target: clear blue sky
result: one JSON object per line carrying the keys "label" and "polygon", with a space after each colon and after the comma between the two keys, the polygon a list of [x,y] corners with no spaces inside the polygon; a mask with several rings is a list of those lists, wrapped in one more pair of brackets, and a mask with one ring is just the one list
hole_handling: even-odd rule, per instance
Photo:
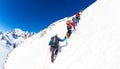
{"label": "clear blue sky", "polygon": [[86,8],[87,7],[91,4],[97,0],[0,0],[0,31],[4,32],[7,31],[11,31],[15,28],[19,28],[25,31],[33,32],[37,32],[36,33],[45,28],[52,23],[56,21],[65,17],[68,17],[73,15],[77,12],[82,8]]}

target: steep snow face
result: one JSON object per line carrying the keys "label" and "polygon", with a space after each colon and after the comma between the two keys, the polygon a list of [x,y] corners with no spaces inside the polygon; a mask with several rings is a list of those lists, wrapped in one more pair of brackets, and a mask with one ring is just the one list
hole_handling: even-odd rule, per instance
{"label": "steep snow face", "polygon": [[120,20],[118,19],[120,14],[120,9],[116,7],[120,6],[119,2],[112,0],[101,0],[97,1],[83,12],[82,16],[76,31],[72,33],[71,37],[67,41],[63,42],[60,43],[61,49],[53,65],[50,61],[50,55],[48,43],[52,35],[58,34],[59,37],[62,38],[64,37],[67,30],[66,29],[66,23],[65,25],[66,20],[70,19],[72,18],[66,18],[56,23],[42,31],[38,34],[37,35],[30,38],[23,43],[18,46],[14,51],[9,54],[9,57],[6,64],[5,65],[5,69],[57,69],[55,68],[60,69],[120,69],[120,44],[120,33],[119,28],[120,30],[119,24],[120,26]]}

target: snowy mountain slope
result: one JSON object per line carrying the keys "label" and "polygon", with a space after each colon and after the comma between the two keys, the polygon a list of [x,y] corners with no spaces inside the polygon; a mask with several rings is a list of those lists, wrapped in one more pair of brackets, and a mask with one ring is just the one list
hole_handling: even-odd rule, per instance
{"label": "snowy mountain slope", "polygon": [[30,32],[32,33],[28,32],[25,32],[19,29],[14,29],[14,31],[12,32],[8,32],[4,33],[0,32],[0,69],[3,69],[3,67],[5,63],[7,56],[13,49],[21,43],[25,41],[25,39],[26,39],[34,35],[36,33]]}
{"label": "snowy mountain slope", "polygon": [[7,47],[1,46],[0,47],[0,69],[3,69],[4,65],[5,64],[7,55],[11,50],[6,48]]}
{"label": "snowy mountain slope", "polygon": [[[48,45],[48,43],[51,37],[52,36],[56,34],[61,34],[59,35],[62,39],[65,35],[66,31],[66,26],[65,21],[69,18],[65,19],[67,18],[63,19],[62,21],[57,21],[60,22],[56,24],[55,22],[54,25],[52,25],[39,33],[39,34],[35,36],[30,38],[24,42],[24,43],[19,45],[14,51],[19,51],[21,50],[19,49],[23,50],[21,52],[19,52],[19,54],[20,55],[15,55],[18,57],[22,57],[20,58],[24,61],[26,61],[27,58],[23,59],[22,59],[25,55],[29,57],[29,58],[33,58],[38,59],[37,61],[40,62],[42,66],[43,61],[44,63],[44,57],[45,59],[44,55],[45,56],[47,51],[47,54],[49,50],[46,48],[50,47]],[[46,34],[45,33],[43,37],[41,37],[41,33],[43,33],[43,31],[47,31]],[[24,64],[22,63],[19,64],[23,66],[20,66],[20,68],[24,67]],[[17,64],[16,61],[16,60],[20,60],[18,59],[17,59],[11,64],[15,64],[13,63]],[[27,63],[28,61],[31,65],[32,64],[31,61],[27,60]],[[13,52],[10,54],[15,54],[18,52]],[[34,54],[32,57],[31,53],[35,53]],[[61,31],[56,31],[59,30],[64,30],[60,32]],[[21,54],[20,53],[24,53],[25,54]],[[43,59],[42,60],[38,61],[40,60],[39,59]],[[25,50],[26,48],[28,50]],[[26,53],[29,52],[29,54]],[[37,56],[37,58],[34,57]],[[63,27],[62,29],[60,28]],[[23,48],[24,48],[24,50],[22,49]],[[19,46],[23,46],[21,47]],[[37,50],[37,54],[36,52]],[[26,67],[25,69],[27,69]],[[33,50],[35,51],[32,51]],[[39,54],[41,55],[38,55]],[[34,63],[34,60],[33,61]],[[38,65],[39,67],[39,64]]]}
{"label": "snowy mountain slope", "polygon": [[68,41],[68,44],[66,44],[66,42],[61,43],[62,49],[61,47],[61,51],[58,55],[56,60],[54,64],[53,65],[50,61],[50,55],[48,43],[52,35],[56,34],[57,33],[59,37],[63,38],[64,37],[67,30],[66,29],[65,21],[69,19],[66,19],[63,21],[56,23],[52,28],[48,28],[46,33],[45,33],[43,37],[40,38],[40,34],[30,38],[23,43],[19,46],[10,54],[6,64],[5,65],[5,69],[57,69],[55,68],[60,69],[119,69],[120,67],[120,43],[120,33],[119,29],[120,29],[119,25],[120,20],[118,19],[119,17],[120,11],[117,7],[119,6],[119,2],[112,0],[98,0],[100,1],[96,1],[95,3],[85,10],[82,16],[82,18],[78,26],[76,32],[71,35],[70,39],[66,40]]}

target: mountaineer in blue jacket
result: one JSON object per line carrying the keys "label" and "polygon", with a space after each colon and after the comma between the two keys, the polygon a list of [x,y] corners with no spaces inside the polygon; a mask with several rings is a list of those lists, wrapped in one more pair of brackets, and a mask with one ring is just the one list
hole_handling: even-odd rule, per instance
{"label": "mountaineer in blue jacket", "polygon": [[58,53],[59,47],[59,41],[63,42],[64,41],[66,40],[66,36],[64,39],[60,39],[57,34],[56,35],[52,37],[49,43],[49,45],[51,46],[50,49],[51,53],[52,51],[51,58],[51,62],[54,62],[54,60],[56,57]]}

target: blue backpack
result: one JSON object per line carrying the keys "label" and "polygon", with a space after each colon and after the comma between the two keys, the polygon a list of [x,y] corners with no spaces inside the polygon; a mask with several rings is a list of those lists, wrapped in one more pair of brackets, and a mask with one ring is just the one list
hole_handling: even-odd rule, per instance
{"label": "blue backpack", "polygon": [[59,46],[59,41],[57,37],[53,37],[52,36],[50,45],[53,46]]}

